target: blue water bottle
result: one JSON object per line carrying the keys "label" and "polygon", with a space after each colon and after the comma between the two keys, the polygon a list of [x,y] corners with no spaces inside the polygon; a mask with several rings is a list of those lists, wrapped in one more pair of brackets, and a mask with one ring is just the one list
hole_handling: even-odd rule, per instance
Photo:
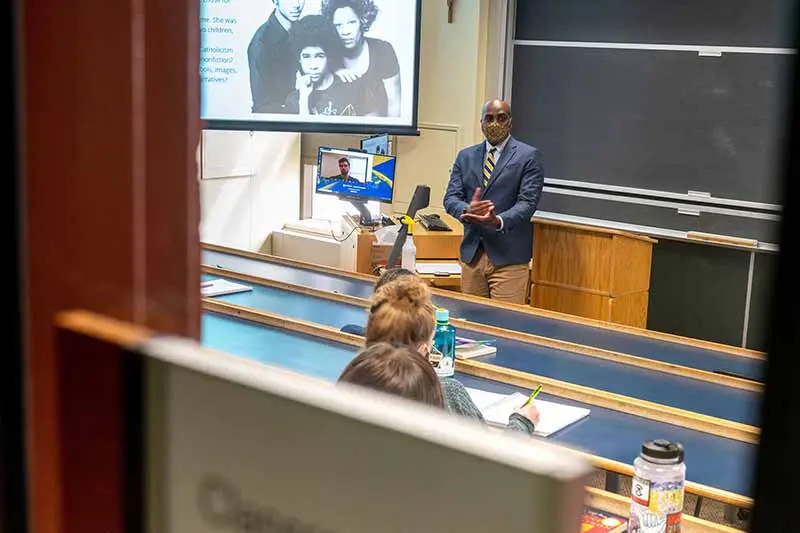
{"label": "blue water bottle", "polygon": [[435,366],[437,374],[441,377],[445,377],[454,375],[455,369],[455,342],[456,332],[454,326],[449,323],[449,310],[440,308],[435,312],[436,322],[437,322],[434,336],[434,351],[439,358],[439,362]]}

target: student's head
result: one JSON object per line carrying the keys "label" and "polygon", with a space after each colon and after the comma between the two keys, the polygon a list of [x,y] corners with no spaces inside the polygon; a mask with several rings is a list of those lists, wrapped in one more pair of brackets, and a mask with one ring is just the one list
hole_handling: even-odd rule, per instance
{"label": "student's head", "polygon": [[341,176],[345,176],[345,177],[349,175],[350,167],[350,163],[348,159],[343,157],[338,160],[339,171]]}
{"label": "student's head", "polygon": [[377,17],[378,9],[373,0],[323,0],[322,9],[322,15],[332,22],[344,47],[348,49],[353,49],[361,45],[364,33],[368,32]]}
{"label": "student's head", "polygon": [[314,83],[318,82],[332,70],[332,65],[336,63],[341,47],[334,29],[324,18],[318,15],[307,15],[292,25],[290,31],[290,38],[292,46],[298,60],[301,73],[309,76]]}
{"label": "student's head", "polygon": [[444,407],[443,393],[437,376],[432,366],[413,349],[406,346],[397,346],[386,343],[377,343],[364,348],[347,366],[339,378],[339,382],[346,382],[378,390],[438,407]]}
{"label": "student's head", "polygon": [[377,291],[380,288],[384,285],[397,279],[407,276],[417,276],[414,272],[404,268],[390,268],[383,271],[383,272],[376,282],[374,289]]}
{"label": "student's head", "polygon": [[299,20],[305,5],[305,0],[273,0],[273,3],[278,16],[282,17],[287,21],[291,23],[297,22]]}
{"label": "student's head", "polygon": [[365,334],[367,346],[381,342],[405,345],[415,348],[427,360],[431,352],[435,323],[435,309],[430,296],[430,291],[427,284],[417,276],[403,276],[385,284],[376,290],[373,296]]}

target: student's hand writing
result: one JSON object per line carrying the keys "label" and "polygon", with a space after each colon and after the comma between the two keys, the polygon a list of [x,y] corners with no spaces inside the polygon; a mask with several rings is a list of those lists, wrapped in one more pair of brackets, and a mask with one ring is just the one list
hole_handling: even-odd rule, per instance
{"label": "student's hand writing", "polygon": [[517,412],[532,422],[536,425],[540,422],[540,414],[533,401],[520,408]]}

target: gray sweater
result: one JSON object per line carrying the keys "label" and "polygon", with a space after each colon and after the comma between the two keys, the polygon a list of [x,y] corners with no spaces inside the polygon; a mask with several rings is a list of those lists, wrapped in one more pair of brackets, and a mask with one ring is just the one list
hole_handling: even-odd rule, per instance
{"label": "gray sweater", "polygon": [[[446,407],[448,411],[476,419],[484,423],[484,418],[481,412],[472,400],[466,389],[460,382],[453,378],[446,377],[441,379]],[[513,413],[509,418],[507,428],[533,435],[535,427],[533,422],[518,413]]]}

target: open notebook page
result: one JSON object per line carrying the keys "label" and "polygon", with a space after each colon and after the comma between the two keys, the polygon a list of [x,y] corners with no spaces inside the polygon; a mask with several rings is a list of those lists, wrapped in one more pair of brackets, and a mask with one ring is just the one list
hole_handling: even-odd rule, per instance
{"label": "open notebook page", "polygon": [[[514,393],[510,395],[504,395],[468,388],[468,392],[488,423],[500,426],[505,426],[510,415],[525,403],[528,397],[520,393]],[[536,424],[535,435],[546,437],[584,418],[589,415],[591,410],[537,399],[535,404],[540,413],[540,422]]]}

